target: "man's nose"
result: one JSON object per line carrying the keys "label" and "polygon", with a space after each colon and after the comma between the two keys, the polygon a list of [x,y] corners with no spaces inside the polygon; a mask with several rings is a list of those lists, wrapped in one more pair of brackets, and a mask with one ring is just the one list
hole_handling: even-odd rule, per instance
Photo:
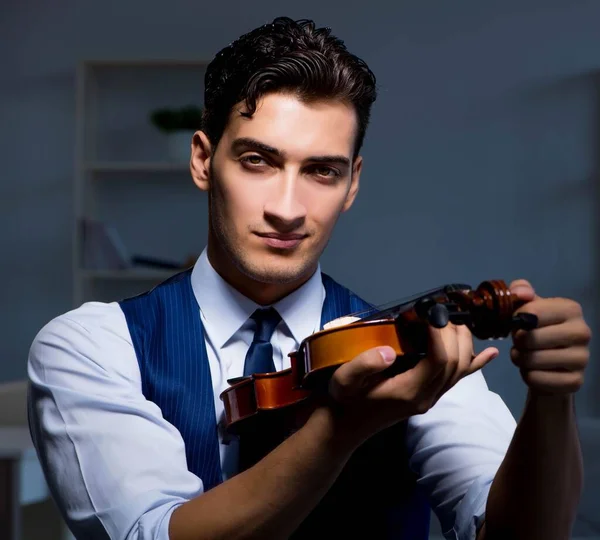
{"label": "man's nose", "polygon": [[307,209],[305,204],[300,200],[300,196],[297,179],[290,174],[280,180],[274,188],[273,194],[267,201],[264,207],[265,216],[268,220],[276,222],[280,226],[291,229],[296,228],[301,225],[306,217]]}

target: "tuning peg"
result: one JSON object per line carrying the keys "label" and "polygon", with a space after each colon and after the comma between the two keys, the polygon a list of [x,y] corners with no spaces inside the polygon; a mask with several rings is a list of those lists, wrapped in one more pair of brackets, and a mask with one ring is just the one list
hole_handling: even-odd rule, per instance
{"label": "tuning peg", "polygon": [[437,302],[427,310],[427,317],[428,321],[433,327],[438,328],[444,328],[448,323],[450,319],[450,315],[447,308],[444,304],[438,303]]}
{"label": "tuning peg", "polygon": [[467,325],[472,323],[473,318],[471,313],[458,311],[456,312],[450,313],[450,322],[456,325]]}
{"label": "tuning peg", "polygon": [[536,328],[538,324],[538,319],[536,315],[528,313],[518,313],[512,317],[511,325],[514,330],[521,329],[526,330],[530,330]]}
{"label": "tuning peg", "polygon": [[452,302],[444,302],[444,305],[448,311],[449,315],[449,321],[456,325],[463,325],[468,324],[472,322],[472,314],[467,311],[461,311],[456,303]]}

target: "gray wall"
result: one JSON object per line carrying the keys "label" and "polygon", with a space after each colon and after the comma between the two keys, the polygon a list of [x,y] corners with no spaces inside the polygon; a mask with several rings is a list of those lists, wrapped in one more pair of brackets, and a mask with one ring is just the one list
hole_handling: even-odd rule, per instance
{"label": "gray wall", "polygon": [[[600,2],[559,0],[431,2],[328,2],[308,0],[284,8],[280,2],[107,1],[103,2],[10,0],[0,7],[0,164],[0,250],[3,262],[0,266],[0,381],[24,377],[28,347],[38,329],[50,318],[71,308],[70,267],[74,133],[74,70],[77,60],[92,57],[210,56],[240,34],[280,14],[317,19],[318,24],[331,26],[377,73],[381,90],[364,152],[366,162],[361,195],[354,209],[343,218],[322,262],[326,270],[374,302],[383,303],[451,280],[476,284],[491,277],[529,279],[542,295],[565,295],[581,301],[593,329],[597,320],[598,224],[593,220],[598,210],[598,96],[595,73],[600,66]],[[501,348],[505,354],[485,370],[490,386],[502,395],[517,415],[525,392],[516,370],[508,361],[506,342]],[[600,404],[592,395],[600,390],[598,366],[592,365],[579,401],[581,413],[600,412]],[[179,209],[164,207],[165,220]]]}

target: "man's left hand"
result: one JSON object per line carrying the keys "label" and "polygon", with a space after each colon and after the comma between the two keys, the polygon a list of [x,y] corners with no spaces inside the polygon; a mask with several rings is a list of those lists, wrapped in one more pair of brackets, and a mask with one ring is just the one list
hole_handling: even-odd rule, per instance
{"label": "man's left hand", "polygon": [[581,307],[577,302],[564,298],[544,298],[537,296],[531,284],[523,279],[511,282],[510,291],[524,303],[517,311],[535,314],[538,318],[538,327],[529,331],[519,330],[513,333],[513,346],[511,350],[511,359],[520,370],[523,379],[533,393],[547,395],[571,394],[579,390],[584,380],[584,372],[589,360],[589,344],[591,337],[591,331],[584,319]]}

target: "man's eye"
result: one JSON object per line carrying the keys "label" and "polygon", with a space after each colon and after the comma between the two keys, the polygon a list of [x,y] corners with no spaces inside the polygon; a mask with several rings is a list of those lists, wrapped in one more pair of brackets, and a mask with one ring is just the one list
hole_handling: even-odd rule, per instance
{"label": "man's eye", "polygon": [[257,155],[250,155],[242,158],[241,161],[248,164],[253,165],[260,165],[266,162],[265,161],[262,157],[261,157]]}
{"label": "man's eye", "polygon": [[331,178],[335,177],[340,176],[340,174],[337,170],[330,167],[325,167],[321,166],[323,167],[317,167],[313,170],[317,175],[326,178]]}

